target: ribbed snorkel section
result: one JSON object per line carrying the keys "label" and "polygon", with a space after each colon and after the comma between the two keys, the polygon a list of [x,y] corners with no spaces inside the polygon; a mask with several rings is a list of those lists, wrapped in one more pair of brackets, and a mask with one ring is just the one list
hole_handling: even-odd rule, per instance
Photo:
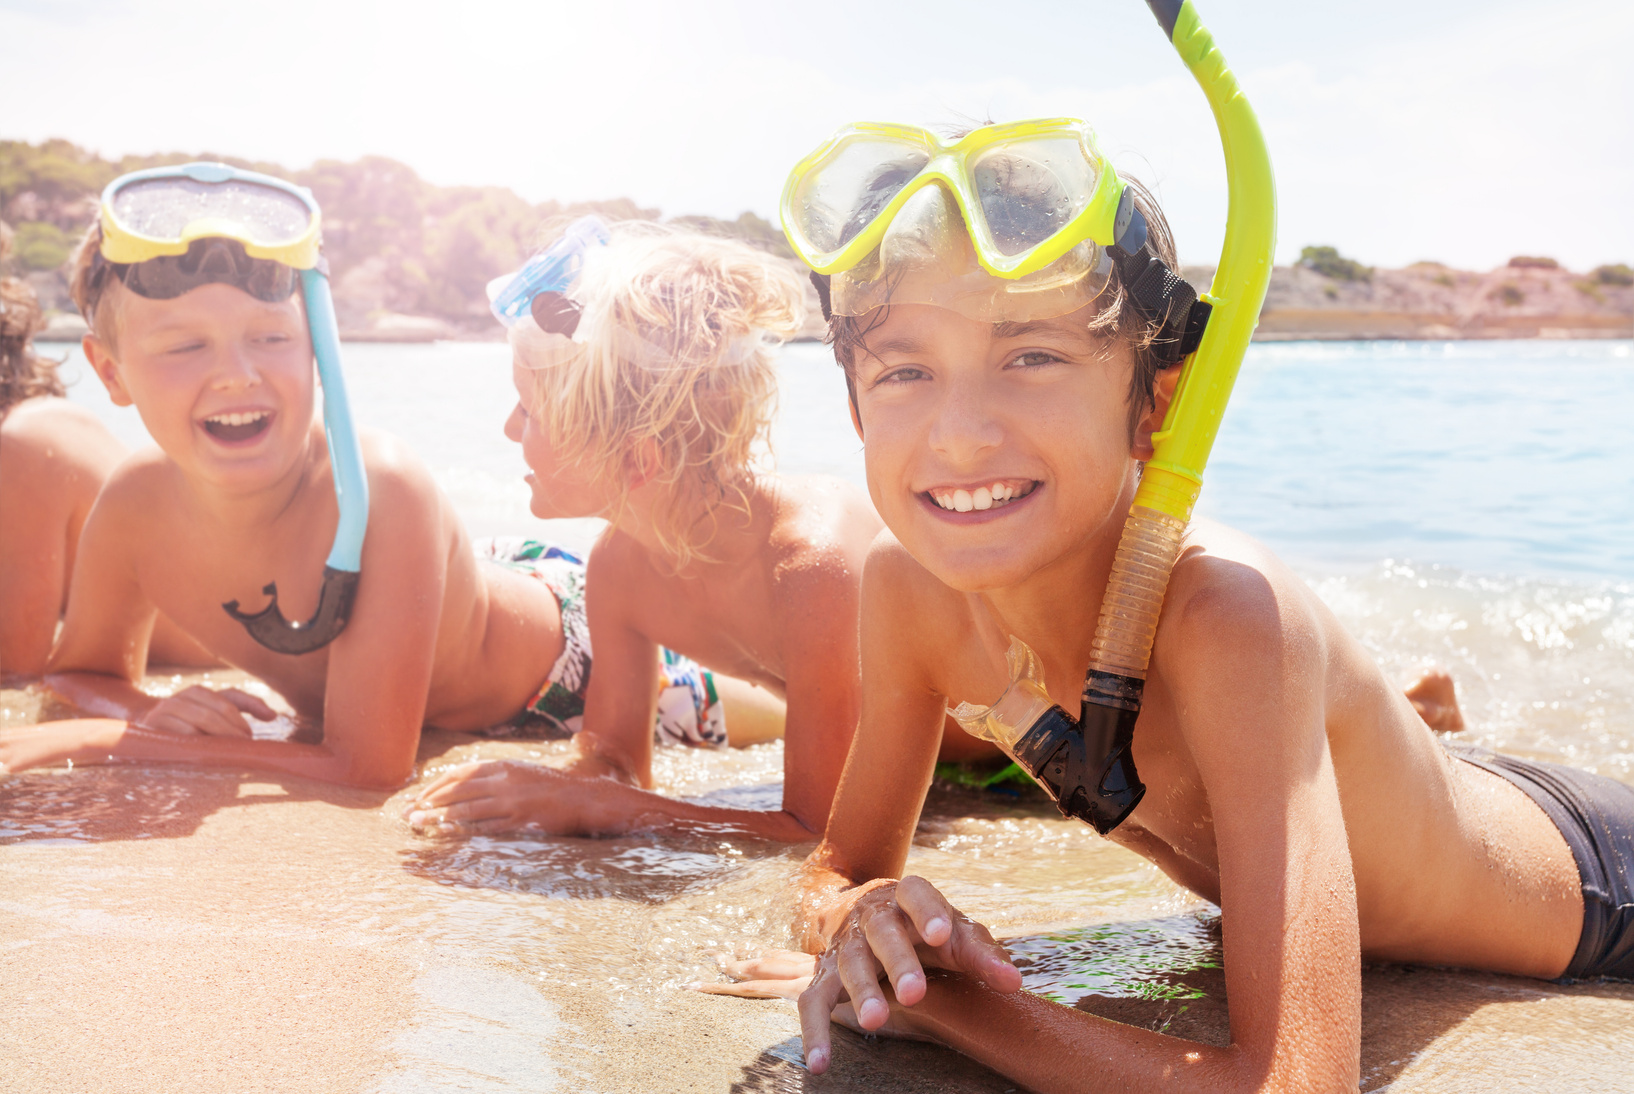
{"label": "ribbed snorkel section", "polygon": [[1170,514],[1135,504],[1131,509],[1124,527],[1101,608],[1093,643],[1086,691],[1102,691],[1096,686],[1095,673],[1141,680],[1145,678],[1170,573],[1180,550],[1186,523]]}

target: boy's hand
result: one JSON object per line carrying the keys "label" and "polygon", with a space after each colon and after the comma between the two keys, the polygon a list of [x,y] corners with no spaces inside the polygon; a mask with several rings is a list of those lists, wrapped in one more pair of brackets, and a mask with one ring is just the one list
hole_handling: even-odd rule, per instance
{"label": "boy's hand", "polygon": [[462,765],[436,778],[404,811],[404,816],[413,828],[466,834],[510,831],[526,827],[554,834],[571,834],[580,831],[583,796],[594,791],[595,782],[536,764],[517,761],[488,761]]}
{"label": "boy's hand", "polygon": [[1020,989],[1022,976],[985,928],[957,911],[929,881],[913,876],[873,890],[858,900],[818,960],[809,986],[800,996],[799,1007],[807,1064],[813,1075],[826,1071],[830,1060],[830,1020],[851,1024],[839,1009],[849,1000],[857,1027],[866,1032],[879,1032],[891,1018],[891,1003],[878,982],[881,971],[887,975],[898,1003],[909,1007],[923,1000],[926,991],[925,964],[963,973],[1002,993]]}
{"label": "boy's hand", "polygon": [[253,736],[252,728],[244,716],[246,712],[259,720],[271,721],[278,717],[278,713],[259,697],[235,688],[216,690],[198,685],[192,685],[157,703],[132,722],[135,726],[178,735],[199,735],[249,738]]}

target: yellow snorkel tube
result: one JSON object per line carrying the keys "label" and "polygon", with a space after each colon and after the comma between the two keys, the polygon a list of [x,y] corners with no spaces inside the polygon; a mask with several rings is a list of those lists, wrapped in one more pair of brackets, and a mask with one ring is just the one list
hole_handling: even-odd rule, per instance
{"label": "yellow snorkel tube", "polygon": [[991,708],[962,707],[953,714],[973,734],[995,741],[1048,791],[1065,814],[1085,821],[1105,835],[1125,819],[1145,794],[1131,754],[1134,729],[1167,583],[1202,484],[1204,470],[1269,284],[1275,240],[1275,194],[1271,164],[1256,116],[1190,0],[1146,0],[1210,102],[1221,136],[1228,174],[1229,214],[1222,255],[1206,300],[1213,308],[1197,350],[1182,366],[1180,379],[1129,512],[1102,602],[1078,721],[1049,701],[1035,655],[1017,640],[1010,651],[1012,685]]}

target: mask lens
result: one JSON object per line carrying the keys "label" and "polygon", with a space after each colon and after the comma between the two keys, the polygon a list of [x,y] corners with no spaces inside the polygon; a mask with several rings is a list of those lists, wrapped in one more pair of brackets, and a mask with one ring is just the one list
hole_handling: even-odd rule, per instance
{"label": "mask lens", "polygon": [[864,230],[878,215],[881,209],[926,166],[930,158],[929,150],[890,140],[862,138],[843,142],[828,158],[810,169],[796,187],[793,203],[797,222],[794,226],[812,249],[823,254],[837,250]]}
{"label": "mask lens", "polygon": [[293,268],[271,260],[251,258],[238,241],[212,238],[193,241],[184,255],[165,256],[124,267],[121,279],[132,292],[149,299],[174,299],[202,285],[214,283],[229,284],[264,302],[279,302],[293,294],[297,275]]}
{"label": "mask lens", "polygon": [[297,242],[307,233],[312,221],[311,211],[295,194],[239,179],[213,184],[185,178],[164,178],[139,181],[120,188],[112,199],[112,212],[119,225],[134,234],[151,239],[179,241],[190,225],[209,221],[233,226],[235,236],[257,245],[278,246]]}
{"label": "mask lens", "polygon": [[996,249],[1006,256],[1019,254],[1039,245],[1065,227],[1086,208],[1098,180],[1099,165],[1088,157],[1082,141],[1076,137],[1048,137],[1002,142],[985,149],[971,161],[971,177]]}

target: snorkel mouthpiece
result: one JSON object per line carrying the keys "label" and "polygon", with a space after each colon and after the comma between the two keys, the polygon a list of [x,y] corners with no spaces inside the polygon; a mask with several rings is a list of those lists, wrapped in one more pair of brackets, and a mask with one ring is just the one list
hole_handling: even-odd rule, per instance
{"label": "snorkel mouthpiece", "polygon": [[1100,703],[1092,701],[1087,689],[1078,720],[1050,700],[1044,686],[1042,668],[1035,653],[1022,640],[1012,637],[1007,656],[1012,678],[1009,687],[990,708],[964,703],[950,712],[968,733],[995,743],[1045,790],[1064,816],[1088,823],[1104,836],[1118,826],[1139,803],[1146,789],[1139,779],[1131,753],[1134,727],[1140,707],[1138,679],[1132,692],[1123,682],[1110,680]]}
{"label": "snorkel mouthpiece", "polygon": [[325,564],[317,608],[312,617],[305,622],[286,620],[279,607],[276,582],[269,582],[261,591],[271,598],[266,608],[254,613],[241,612],[237,599],[224,603],[223,608],[234,620],[242,624],[251,637],[263,646],[277,653],[296,655],[312,652],[328,644],[344,630],[348,623],[360,576],[358,572],[337,569]]}

